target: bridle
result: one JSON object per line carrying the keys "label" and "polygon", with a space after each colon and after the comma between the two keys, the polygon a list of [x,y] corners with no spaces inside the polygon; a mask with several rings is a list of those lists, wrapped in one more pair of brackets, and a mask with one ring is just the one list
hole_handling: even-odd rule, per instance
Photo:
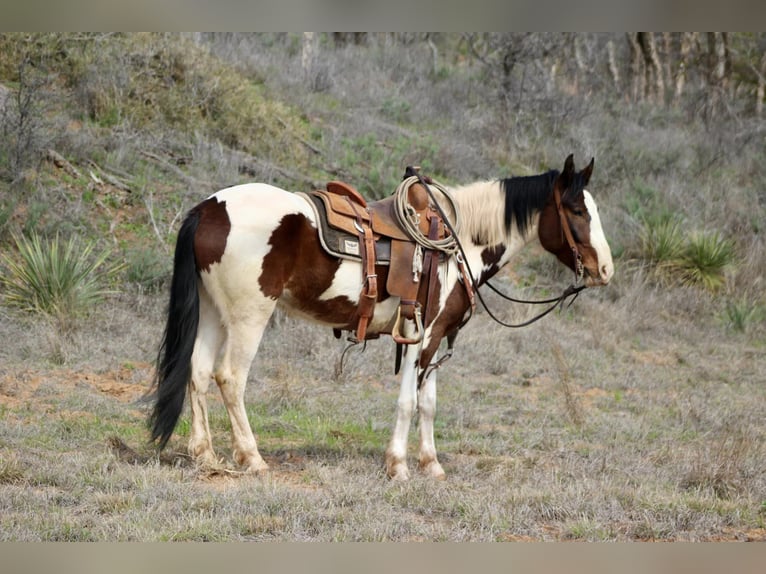
{"label": "bridle", "polygon": [[564,212],[560,193],[558,187],[554,186],[553,194],[556,207],[559,216],[562,233],[562,243],[565,238],[572,252],[574,264],[575,284],[579,283],[584,274],[584,267],[582,261],[582,256],[577,247],[567,218]]}

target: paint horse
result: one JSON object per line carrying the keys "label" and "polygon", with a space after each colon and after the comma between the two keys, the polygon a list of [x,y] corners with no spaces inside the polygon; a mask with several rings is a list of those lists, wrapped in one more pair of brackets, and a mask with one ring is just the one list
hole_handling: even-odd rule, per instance
{"label": "paint horse", "polygon": [[[191,405],[190,455],[202,464],[216,462],[209,428],[206,395],[212,381],[218,385],[231,421],[232,456],[235,462],[251,473],[267,470],[245,411],[244,396],[247,377],[269,319],[277,305],[299,316],[340,330],[353,330],[358,320],[358,307],[365,280],[361,263],[329,255],[320,244],[316,212],[305,197],[260,182],[224,188],[190,210],[180,229],[175,250],[167,322],[158,357],[155,400],[149,422],[152,439],[164,448],[181,416],[187,391]],[[613,275],[613,262],[594,199],[586,189],[593,169],[593,162],[577,173],[570,154],[562,171],[552,170],[538,175],[477,182],[449,190],[461,222],[457,234],[474,289],[499,272],[526,243],[538,239],[542,246],[579,275],[586,286],[606,286]],[[410,478],[406,457],[408,432],[415,409],[419,414],[419,470],[439,480],[446,475],[437,457],[433,436],[436,396],[436,354],[443,337],[451,342],[470,314],[472,305],[458,257],[450,256],[437,261],[437,286],[431,288],[430,320],[418,344],[404,345],[395,427],[385,454],[386,474],[397,481]],[[366,336],[388,333],[401,301],[387,292],[384,280],[377,281],[380,287]],[[409,318],[404,325],[405,335],[417,329]],[[379,279],[390,270],[377,266]]]}

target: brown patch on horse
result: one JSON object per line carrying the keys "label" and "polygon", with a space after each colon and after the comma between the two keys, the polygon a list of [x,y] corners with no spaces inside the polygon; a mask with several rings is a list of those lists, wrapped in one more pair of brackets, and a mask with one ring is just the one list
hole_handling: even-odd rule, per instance
{"label": "brown patch on horse", "polygon": [[272,233],[267,244],[272,247],[268,254],[264,257],[261,274],[258,279],[261,290],[265,296],[275,299],[280,297],[285,285],[295,268],[296,256],[300,253],[306,226],[310,227],[306,217],[300,214],[289,214],[284,216]]}
{"label": "brown patch on horse", "polygon": [[[317,230],[303,214],[289,214],[284,216],[269,238],[270,252],[264,257],[261,275],[258,279],[261,290],[266,296],[275,299],[283,296],[285,290],[289,291],[291,307],[318,320],[341,326],[351,326],[356,324],[357,316],[357,304],[342,296],[324,300],[320,300],[321,295],[330,287],[341,264],[341,260],[326,253],[319,242]],[[379,300],[386,298],[387,294],[379,292]]]}
{"label": "brown patch on horse", "polygon": [[481,256],[483,267],[479,283],[480,285],[488,279],[495,275],[500,269],[499,263],[506,250],[505,245],[499,245],[486,248],[482,251]]}
{"label": "brown patch on horse", "polygon": [[231,226],[226,207],[225,201],[219,201],[215,198],[208,198],[193,209],[199,214],[199,223],[194,238],[194,250],[198,271],[209,271],[212,264],[220,262],[226,247],[227,239]]}
{"label": "brown patch on horse", "polygon": [[471,305],[468,295],[461,283],[457,282],[447,297],[444,308],[431,326],[431,335],[427,346],[422,349],[419,359],[419,367],[425,370],[431,362],[437,351],[442,339],[446,336],[456,332],[463,322],[466,313],[469,309]]}

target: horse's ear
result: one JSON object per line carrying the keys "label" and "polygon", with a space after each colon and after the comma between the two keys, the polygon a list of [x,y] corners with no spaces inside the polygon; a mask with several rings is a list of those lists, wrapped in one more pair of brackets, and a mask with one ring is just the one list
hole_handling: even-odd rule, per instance
{"label": "horse's ear", "polygon": [[581,173],[583,180],[583,187],[587,186],[591,177],[594,165],[594,158],[592,158],[589,164],[583,169]]}
{"label": "horse's ear", "polygon": [[571,154],[566,158],[563,173],[569,175],[573,175],[575,170],[574,163],[573,154]]}
{"label": "horse's ear", "polygon": [[559,177],[561,184],[562,191],[569,188],[572,182],[575,172],[573,154],[570,154],[565,161],[564,168]]}

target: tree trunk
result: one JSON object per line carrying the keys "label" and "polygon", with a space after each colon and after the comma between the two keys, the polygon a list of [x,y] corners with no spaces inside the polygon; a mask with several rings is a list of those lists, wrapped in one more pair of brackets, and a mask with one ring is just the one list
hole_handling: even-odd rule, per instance
{"label": "tree trunk", "polygon": [[679,105],[685,87],[687,72],[689,67],[690,57],[693,47],[696,43],[697,33],[684,32],[681,37],[680,54],[678,66],[678,71],[675,77],[675,87],[674,100],[676,105]]}
{"label": "tree trunk", "polygon": [[630,68],[631,72],[631,92],[630,97],[633,102],[643,100],[644,96],[644,87],[645,77],[643,71],[643,61],[641,48],[638,39],[638,34],[632,33],[627,33],[627,38],[630,46],[631,64]]}
{"label": "tree trunk", "polygon": [[676,57],[674,50],[673,34],[669,32],[664,32],[662,35],[662,50],[664,58],[663,63],[664,85],[668,90],[673,84],[673,70]]}
{"label": "tree trunk", "polygon": [[644,58],[646,79],[645,82],[646,95],[650,96],[653,101],[664,106],[664,91],[663,70],[653,33],[649,32],[638,32],[638,41]]}
{"label": "tree trunk", "polygon": [[758,78],[758,83],[756,93],[756,114],[759,119],[763,116],[764,97],[766,96],[766,52],[761,56],[760,65],[760,72]]}
{"label": "tree trunk", "polygon": [[724,95],[728,81],[727,50],[725,33],[713,32],[707,33],[708,45],[708,82],[709,88],[705,115],[707,121],[713,120],[722,113],[725,102]]}
{"label": "tree trunk", "polygon": [[301,62],[304,81],[310,86],[313,82],[314,63],[316,58],[316,54],[318,41],[318,35],[314,32],[303,32],[302,41],[302,47]]}
{"label": "tree trunk", "polygon": [[620,91],[620,78],[614,43],[611,39],[607,43],[607,49],[608,65],[615,91],[618,95]]}

